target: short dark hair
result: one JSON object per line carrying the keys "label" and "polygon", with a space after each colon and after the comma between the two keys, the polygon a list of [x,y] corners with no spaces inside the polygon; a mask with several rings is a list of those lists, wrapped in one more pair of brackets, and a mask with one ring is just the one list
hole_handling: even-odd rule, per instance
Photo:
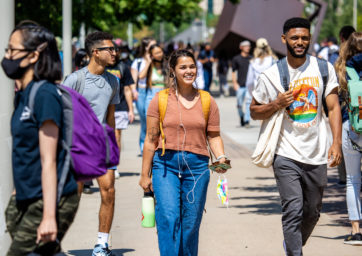
{"label": "short dark hair", "polygon": [[12,32],[12,34],[19,30],[22,35],[23,43],[24,48],[30,51],[39,51],[39,57],[37,61],[34,66],[34,75],[33,79],[36,81],[42,80],[46,80],[52,83],[54,83],[61,80],[62,76],[62,67],[59,53],[57,47],[57,45],[54,34],[44,27],[43,27],[32,21],[22,21],[16,26]]}
{"label": "short dark hair", "polygon": [[338,42],[336,38],[337,37],[332,36],[328,36],[330,37],[327,37],[327,42],[332,42],[333,44],[337,44]]}
{"label": "short dark hair", "polygon": [[92,55],[92,51],[94,50],[94,46],[101,43],[104,40],[113,40],[113,36],[109,33],[100,31],[97,31],[90,34],[86,37],[85,44],[85,48],[90,58]]}
{"label": "short dark hair", "polygon": [[340,29],[339,36],[345,40],[346,41],[347,41],[350,35],[356,31],[354,27],[349,25],[345,26],[344,26]]}
{"label": "short dark hair", "polygon": [[308,28],[306,29],[310,30],[310,26],[311,26],[309,21],[308,20],[304,18],[294,17],[295,18],[291,18],[287,20],[286,20],[283,26],[283,34],[286,34],[290,29],[295,28]]}

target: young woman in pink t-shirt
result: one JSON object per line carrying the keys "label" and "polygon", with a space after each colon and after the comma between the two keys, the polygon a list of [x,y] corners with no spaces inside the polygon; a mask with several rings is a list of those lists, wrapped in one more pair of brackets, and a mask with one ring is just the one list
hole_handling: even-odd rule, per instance
{"label": "young woman in pink t-shirt", "polygon": [[[220,163],[224,163],[227,159],[224,152],[223,142],[220,135],[219,116],[219,110],[214,100],[210,95],[210,106],[208,119],[206,124],[199,91],[193,87],[197,72],[196,61],[192,53],[186,50],[178,50],[171,54],[169,62],[169,91],[166,112],[161,126],[165,136],[165,151],[163,155],[160,131],[159,94],[155,96],[151,102],[147,114],[147,132],[144,147],[142,170],[140,185],[145,192],[154,191],[156,200],[156,219],[160,252],[161,256],[178,255],[197,255],[199,230],[203,212],[210,175],[208,166],[209,158],[208,143],[212,152]],[[217,169],[218,172],[224,173],[226,169]]]}

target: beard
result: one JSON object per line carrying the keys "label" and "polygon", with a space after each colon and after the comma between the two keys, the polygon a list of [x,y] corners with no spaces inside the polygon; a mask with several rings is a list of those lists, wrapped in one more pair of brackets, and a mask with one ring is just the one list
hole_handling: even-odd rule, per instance
{"label": "beard", "polygon": [[308,51],[310,44],[308,44],[305,48],[304,52],[301,54],[297,54],[294,50],[292,46],[287,43],[289,42],[286,42],[287,48],[289,53],[295,58],[304,58],[306,55]]}

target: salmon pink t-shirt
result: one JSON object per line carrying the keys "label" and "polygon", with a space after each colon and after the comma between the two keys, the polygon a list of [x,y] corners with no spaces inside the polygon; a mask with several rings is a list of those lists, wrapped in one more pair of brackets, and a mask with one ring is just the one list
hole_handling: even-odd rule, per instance
{"label": "salmon pink t-shirt", "polygon": [[[200,97],[194,105],[189,109],[185,108],[182,103],[178,101],[174,91],[170,90],[168,100],[165,117],[163,123],[163,129],[165,136],[165,149],[173,150],[186,151],[201,155],[209,156],[209,152],[207,146],[207,142],[206,131],[211,132],[216,132],[220,131],[220,122],[219,111],[215,101],[211,96],[209,116],[207,127],[205,120]],[[159,120],[158,93],[157,93],[150,103],[147,113],[147,116],[154,117]],[[162,139],[160,135],[159,143],[157,149],[162,149]],[[183,124],[184,130],[181,125],[181,124]]]}

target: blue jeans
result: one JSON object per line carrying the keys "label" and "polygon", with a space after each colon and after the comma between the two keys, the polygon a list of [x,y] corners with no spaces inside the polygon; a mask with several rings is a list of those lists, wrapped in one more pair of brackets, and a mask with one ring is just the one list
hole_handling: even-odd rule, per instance
{"label": "blue jeans", "polygon": [[[239,88],[237,91],[237,106],[240,118],[243,118],[244,122],[249,122],[250,120],[250,111],[251,97],[246,87],[239,87]],[[245,112],[244,114],[243,110],[244,100],[245,102]]]}
{"label": "blue jeans", "polygon": [[358,151],[354,150],[350,139],[353,139],[354,142],[360,146],[362,145],[362,136],[352,131],[349,120],[348,120],[343,123],[342,136],[342,148],[345,161],[346,173],[346,191],[347,205],[349,217],[349,221],[357,221],[362,219],[360,190],[361,188],[361,158],[362,154]]}
{"label": "blue jeans", "polygon": [[146,103],[146,97],[147,95],[146,88],[138,88],[138,99],[136,103],[137,110],[139,114],[140,118],[140,124],[141,124],[139,141],[139,145],[141,153],[142,155],[143,151],[143,147],[146,134],[146,107],[145,109]]}
{"label": "blue jeans", "polygon": [[146,97],[146,106],[145,104],[146,114],[148,109],[148,108],[151,101],[154,97],[156,94],[157,93],[164,89],[165,88],[155,87],[154,88],[148,89]]}
{"label": "blue jeans", "polygon": [[204,90],[206,91],[210,91],[210,86],[212,82],[212,78],[213,74],[212,75],[212,70],[210,70],[204,69],[204,77],[205,85]]}
{"label": "blue jeans", "polygon": [[171,150],[166,150],[165,156],[161,156],[161,150],[158,150],[155,154],[153,161],[153,175],[152,179],[156,202],[156,210],[155,208],[158,237],[159,248],[161,256],[196,256],[198,253],[198,248],[199,230],[206,199],[207,190],[210,177],[210,173],[208,167],[208,157],[188,152],[179,152]]}

